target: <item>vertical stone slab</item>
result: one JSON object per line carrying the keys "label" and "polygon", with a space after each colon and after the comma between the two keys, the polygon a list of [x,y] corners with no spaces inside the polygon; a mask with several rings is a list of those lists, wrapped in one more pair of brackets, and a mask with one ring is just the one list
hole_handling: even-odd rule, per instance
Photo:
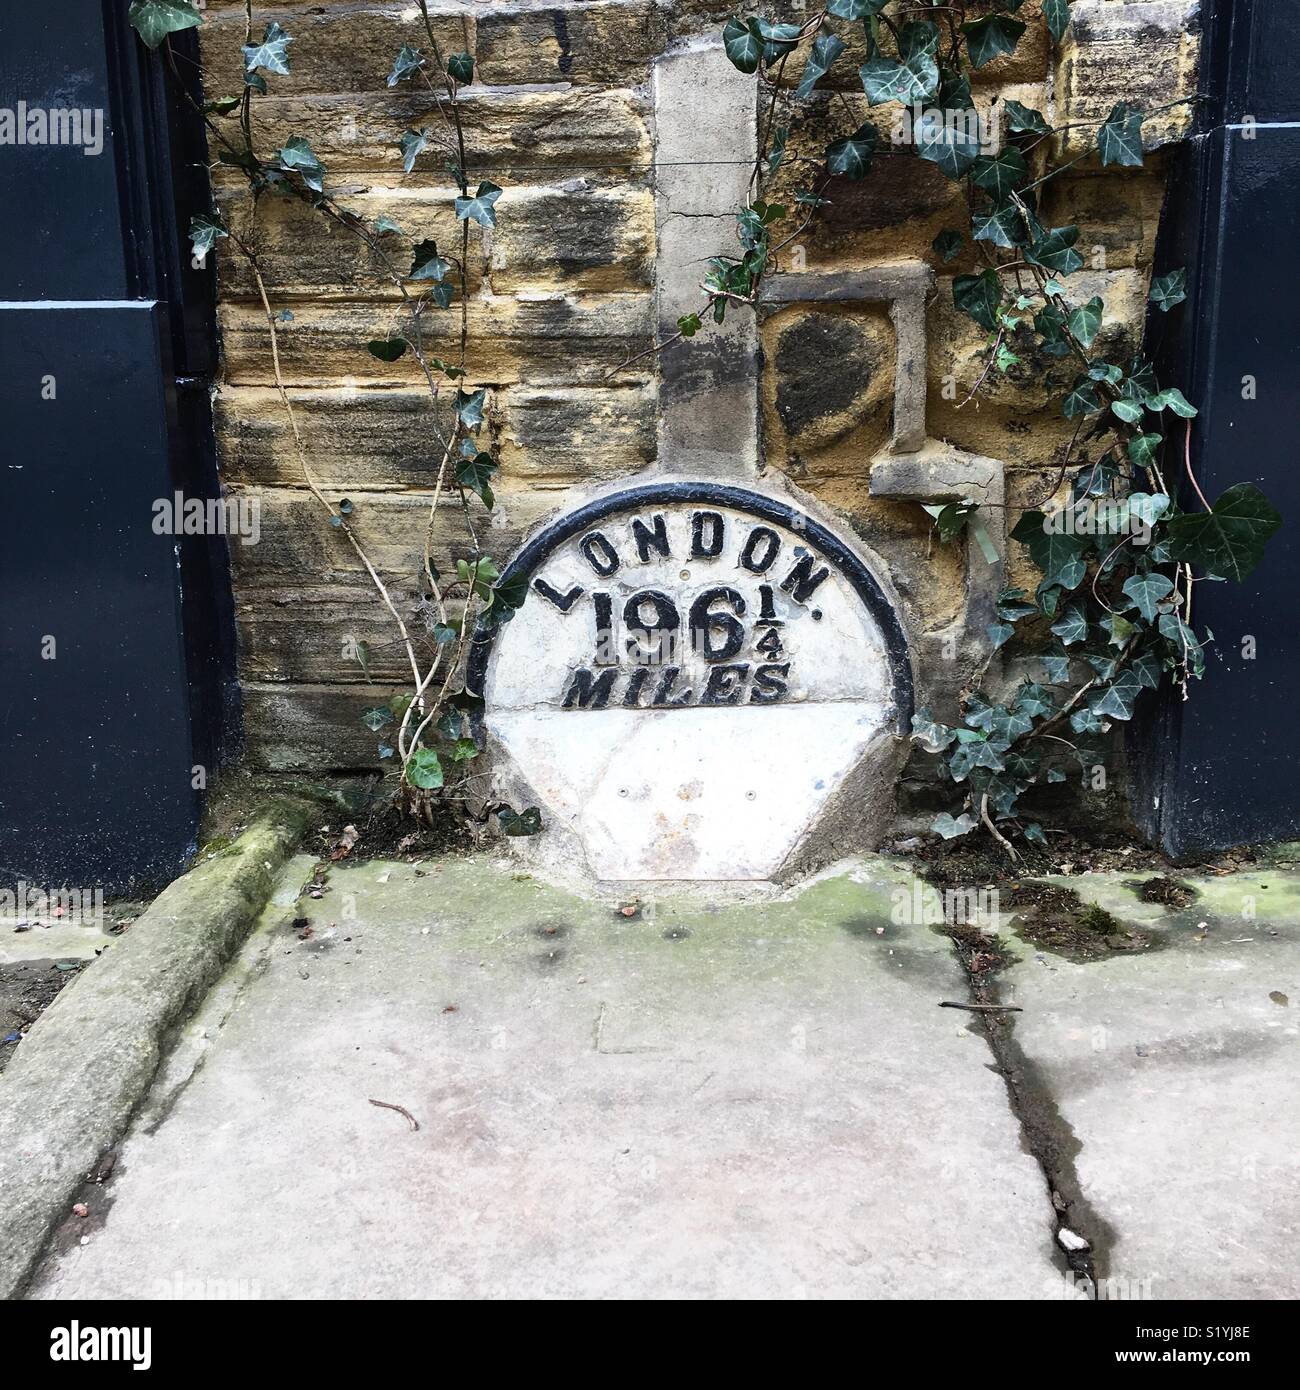
{"label": "vertical stone slab", "polygon": [[[757,149],[756,83],[729,63],[719,40],[709,40],[664,56],[655,65],[657,278],[656,307],[659,337],[662,342],[677,332],[677,319],[701,307],[701,285],[711,256],[739,253],[734,215],[746,202]],[[738,305],[721,328],[673,345],[661,355],[659,462],[665,471],[701,475],[751,476],[757,467],[757,336],[754,314]]]}

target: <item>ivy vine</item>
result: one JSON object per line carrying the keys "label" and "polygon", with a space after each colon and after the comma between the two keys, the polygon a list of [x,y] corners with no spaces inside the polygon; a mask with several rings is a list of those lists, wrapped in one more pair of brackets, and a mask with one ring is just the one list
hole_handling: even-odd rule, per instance
{"label": "ivy vine", "polygon": [[[766,85],[748,204],[736,214],[740,255],[714,257],[703,285],[704,305],[681,317],[671,343],[758,301],[760,284],[843,185],[868,178],[880,153],[880,132],[866,112],[890,104],[925,110],[912,129],[913,154],[963,186],[969,222],[940,232],[932,247],[948,263],[970,243],[985,265],[952,281],[953,305],[985,331],[986,365],[968,400],[1027,359],[1060,361],[1061,412],[1075,427],[1058,476],[1038,506],[1025,510],[1009,533],[1043,573],[1035,590],[1003,589],[988,635],[996,651],[1026,623],[1049,634],[1040,680],[1025,680],[1005,700],[968,690],[951,725],[922,708],[913,719],[913,740],[936,758],[963,800],[932,827],[947,839],[984,827],[1014,856],[1012,834],[1045,845],[1045,828],[1021,813],[1020,800],[1035,785],[1064,781],[1072,761],[1085,770],[1099,763],[1114,723],[1131,720],[1140,694],[1172,680],[1183,692],[1203,673],[1210,632],[1196,633],[1192,620],[1194,585],[1204,580],[1242,580],[1254,569],[1282,519],[1257,486],[1238,482],[1211,504],[1191,474],[1190,431],[1197,409],[1173,386],[1161,386],[1145,357],[1110,362],[1098,348],[1106,308],[1100,296],[1072,296],[1068,280],[1083,266],[1077,225],[1049,226],[1040,219],[1041,188],[1065,170],[1095,155],[1102,167],[1141,167],[1145,112],[1133,102],[1118,101],[1104,119],[1059,126],[1015,99],[1002,102],[1003,141],[998,149],[984,148],[973,115],[972,74],[1018,47],[1028,25],[1014,16],[1023,0],[994,0],[993,5],[902,0],[833,0],[798,22],[731,17],[721,36],[732,65]],[[818,100],[820,87],[853,48],[861,96],[834,93],[848,126],[817,159],[790,154],[790,111]],[[1186,299],[1186,274],[1180,268],[1153,280],[1149,303],[1168,314]],[[956,503],[932,510],[940,539],[953,542],[971,525],[975,504]],[[783,164],[808,172],[790,207],[768,201],[762,192]],[[1091,148],[1064,163],[1053,160],[1064,131],[1095,126]],[[1070,22],[1068,0],[1045,0],[1041,12],[1052,43],[1060,43]],[[1179,467],[1196,502],[1184,509],[1178,498]]]}
{"label": "ivy vine", "polygon": [[[304,480],[329,520],[356,553],[397,631],[410,667],[409,686],[386,704],[364,711],[361,721],[379,737],[378,758],[398,761],[403,809],[427,821],[434,795],[465,791],[471,778],[466,766],[480,754],[472,723],[483,701],[463,684],[464,656],[477,626],[506,621],[524,600],[521,582],[505,583],[494,560],[480,546],[473,508],[493,509],[496,462],[479,444],[485,420],[486,388],[471,385],[468,271],[472,230],[496,227],[501,186],[470,176],[460,96],[474,80],[474,62],[469,50],[445,54],[431,26],[426,0],[417,1],[428,46],[401,45],[386,80],[389,87],[418,82],[430,94],[439,119],[435,126],[396,132],[394,141],[407,175],[422,161],[439,161],[458,188],[453,207],[461,230],[455,249],[442,249],[430,238],[416,242],[386,215],[367,221],[346,206],[346,190],[334,190],[307,136],[293,133],[278,150],[259,150],[254,139],[253,103],[269,93],[275,78],[291,73],[293,36],[274,20],[255,33],[251,2],[245,0],[241,91],[205,98],[200,108],[217,163],[241,172],[252,198],[251,230],[236,231],[215,209],[192,218],[191,247],[199,264],[220,240],[229,243],[249,266],[267,322],[275,384]],[[366,247],[374,275],[398,291],[400,311],[390,335],[357,346],[389,364],[410,353],[427,385],[431,431],[438,448],[416,600],[406,613],[381,576],[352,524],[356,506],[347,498],[330,498],[318,485],[281,369],[280,335],[293,316],[271,304],[259,251],[256,224],[259,203],[267,196],[298,200]],[[202,16],[189,0],[133,0],[127,18],[147,47],[159,54],[187,100],[199,106],[181,75],[169,36],[201,24]],[[459,498],[466,551],[452,574],[440,574],[432,555],[440,503],[450,491]],[[538,813],[496,806],[505,833],[531,834],[541,827]],[[357,658],[368,675],[369,649],[357,643]],[[440,337],[452,343],[437,356],[429,344]]]}

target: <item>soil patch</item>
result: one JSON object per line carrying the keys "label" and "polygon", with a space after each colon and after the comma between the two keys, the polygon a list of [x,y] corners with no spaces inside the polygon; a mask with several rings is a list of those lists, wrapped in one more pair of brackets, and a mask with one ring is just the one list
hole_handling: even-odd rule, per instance
{"label": "soil patch", "polygon": [[1001,910],[1015,913],[1017,933],[1023,941],[1077,962],[1103,960],[1117,953],[1145,951],[1161,945],[1160,937],[1117,919],[1099,906],[1085,904],[1074,890],[1047,883],[1023,882],[1011,884],[1001,892]]}
{"label": "soil patch", "polygon": [[87,962],[33,960],[0,966],[0,1072],[4,1069],[15,1054],[27,1032],[62,989],[74,979]]}
{"label": "soil patch", "polygon": [[1139,883],[1128,883],[1139,899],[1145,902],[1178,908],[1190,906],[1199,896],[1197,890],[1192,886],[1165,875],[1160,875]]}

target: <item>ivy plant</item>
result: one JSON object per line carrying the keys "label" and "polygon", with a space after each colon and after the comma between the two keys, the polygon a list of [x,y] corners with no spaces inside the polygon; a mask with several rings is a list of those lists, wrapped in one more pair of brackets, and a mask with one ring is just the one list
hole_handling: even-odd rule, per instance
{"label": "ivy plant", "polygon": [[[238,230],[215,209],[195,215],[190,226],[191,248],[199,263],[219,242],[228,244],[248,264],[267,321],[275,383],[304,480],[326,517],[359,558],[395,628],[410,667],[409,685],[384,705],[364,710],[360,720],[378,737],[377,758],[394,760],[400,772],[400,803],[415,816],[428,820],[433,795],[466,785],[466,767],[479,753],[473,726],[481,698],[463,684],[464,657],[477,626],[507,621],[524,598],[519,584],[503,584],[497,565],[480,547],[473,509],[493,509],[496,462],[481,444],[486,418],[486,389],[471,386],[468,270],[472,235],[497,225],[501,187],[470,172],[462,116],[462,90],[475,80],[470,52],[444,53],[431,24],[426,0],[417,0],[426,43],[398,47],[386,86],[419,85],[439,115],[436,125],[394,133],[394,144],[409,175],[422,163],[440,163],[457,189],[453,205],[460,232],[454,248],[440,248],[432,239],[413,240],[387,215],[368,220],[349,208],[347,187],[334,188],[306,133],[289,135],[278,149],[260,148],[255,139],[254,103],[272,92],[277,78],[293,72],[293,36],[275,20],[256,28],[250,3],[245,3],[240,90],[208,97],[200,107],[217,164],[240,172],[251,195],[252,217]],[[357,350],[389,364],[410,355],[428,389],[430,433],[437,445],[422,560],[412,606],[404,608],[369,556],[354,524],[355,505],[347,498],[332,498],[319,485],[281,373],[279,339],[293,315],[272,305],[260,259],[256,226],[259,206],[267,198],[297,199],[368,250],[375,274],[398,292],[399,311],[388,335],[357,344]],[[145,45],[160,56],[186,101],[199,105],[179,73],[170,35],[200,25],[203,16],[189,0],[133,0],[127,16]],[[457,498],[465,536],[454,574],[441,574],[432,559],[440,503],[447,494]],[[507,833],[531,833],[538,817],[511,812]],[[362,642],[356,656],[368,677],[369,650]]]}
{"label": "ivy plant", "polygon": [[[1101,348],[1107,307],[1100,295],[1074,292],[1071,277],[1083,267],[1079,228],[1043,220],[1043,185],[1086,157],[1119,169],[1143,165],[1145,111],[1123,100],[1091,125],[1091,150],[1065,163],[1052,162],[1060,131],[1044,113],[1011,99],[1002,103],[1000,148],[981,146],[971,84],[973,73],[1016,50],[1031,22],[1016,16],[1021,0],[995,0],[993,4],[831,0],[796,19],[733,16],[721,34],[729,62],[765,85],[757,153],[747,205],[736,215],[740,253],[710,261],[701,307],[682,316],[672,342],[757,301],[761,280],[845,185],[871,177],[881,139],[870,113],[891,104],[932,110],[913,128],[913,154],[962,187],[968,220],[940,232],[932,247],[941,264],[973,252],[980,266],[952,279],[953,305],[984,331],[986,364],[968,399],[1028,360],[1056,367],[1061,413],[1074,427],[1058,476],[1038,506],[1026,509],[1010,531],[1043,575],[1032,592],[1004,589],[988,634],[995,651],[1011,641],[1023,623],[1045,638],[1035,677],[1007,694],[970,690],[945,724],[925,708],[915,714],[913,739],[937,760],[954,789],[954,808],[937,817],[935,831],[948,839],[984,827],[1013,855],[1015,835],[1044,845],[1046,830],[1022,811],[1021,800],[1034,786],[1066,780],[1070,765],[1096,766],[1114,726],[1131,720],[1141,694],[1171,680],[1183,694],[1204,669],[1209,632],[1194,630],[1192,614],[1195,583],[1247,578],[1282,519],[1256,485],[1241,481],[1212,502],[1203,495],[1190,468],[1190,431],[1197,409],[1142,356],[1113,361]],[[820,101],[845,124],[818,159],[801,157],[791,206],[771,203],[762,191],[788,154],[789,119],[796,108]],[[1149,298],[1154,311],[1171,313],[1187,298],[1186,273],[1179,268],[1153,279]],[[952,540],[972,528],[973,503],[931,509],[941,540]],[[1070,22],[1068,0],[1045,0],[1041,19],[1053,44],[1061,42]]]}

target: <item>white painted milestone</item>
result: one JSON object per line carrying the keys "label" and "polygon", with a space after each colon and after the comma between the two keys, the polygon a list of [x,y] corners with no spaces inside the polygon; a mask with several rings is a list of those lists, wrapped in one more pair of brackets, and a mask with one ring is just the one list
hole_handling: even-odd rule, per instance
{"label": "white painted milestone", "polygon": [[[837,788],[875,741],[892,736],[909,695],[898,684],[906,658],[896,626],[891,640],[868,601],[875,581],[851,552],[790,509],[734,488],[638,489],[573,519],[562,519],[528,546],[516,562],[527,572],[529,597],[493,640],[483,687],[487,731],[541,801],[544,819],[574,833],[596,878],[604,880],[756,880],[775,875]],[[763,515],[731,504],[752,495]]]}

